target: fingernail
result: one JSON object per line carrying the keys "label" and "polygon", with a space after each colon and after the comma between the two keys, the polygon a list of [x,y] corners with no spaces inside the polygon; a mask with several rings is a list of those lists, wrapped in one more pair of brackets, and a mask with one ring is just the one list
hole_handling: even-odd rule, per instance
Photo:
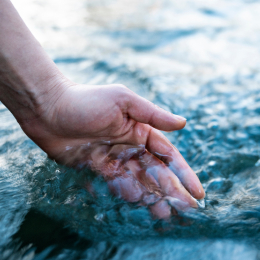
{"label": "fingernail", "polygon": [[181,116],[177,115],[175,115],[175,118],[179,121],[186,121],[187,119]]}

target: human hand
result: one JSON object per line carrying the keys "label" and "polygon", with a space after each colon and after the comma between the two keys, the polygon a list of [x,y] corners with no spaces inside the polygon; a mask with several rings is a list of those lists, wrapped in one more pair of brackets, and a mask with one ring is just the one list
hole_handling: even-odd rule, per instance
{"label": "human hand", "polygon": [[197,203],[193,198],[202,199],[205,194],[199,180],[179,152],[159,130],[170,131],[182,129],[186,123],[185,119],[167,112],[136,94],[127,88],[121,85],[91,86],[85,85],[73,85],[63,88],[40,107],[40,117],[20,124],[27,135],[47,153],[50,157],[63,164],[77,168],[88,167],[102,175],[107,182],[112,193],[130,202],[139,202],[150,207],[152,213],[158,218],[166,218],[180,210],[185,210],[191,207],[197,207]]}
{"label": "human hand", "polygon": [[5,36],[0,38],[0,100],[13,114],[27,135],[52,158],[63,164],[77,168],[89,167],[103,176],[107,181],[112,192],[118,196],[130,202],[139,202],[150,207],[151,211],[159,218],[169,217],[171,213],[171,205],[177,210],[184,210],[190,207],[197,207],[196,201],[192,197],[199,199],[204,198],[204,191],[197,177],[177,150],[159,130],[170,131],[182,129],[186,121],[161,109],[121,85],[99,86],[92,86],[76,85],[67,80],[48,56],[23,22],[10,1],[0,1],[0,34]]}

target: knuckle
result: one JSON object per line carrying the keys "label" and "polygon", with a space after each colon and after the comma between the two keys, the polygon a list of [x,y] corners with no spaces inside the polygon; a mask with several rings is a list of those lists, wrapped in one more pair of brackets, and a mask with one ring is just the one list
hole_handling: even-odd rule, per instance
{"label": "knuckle", "polygon": [[128,89],[125,85],[121,84],[116,84],[115,87],[119,89],[125,90],[129,90]]}
{"label": "knuckle", "polygon": [[122,84],[113,84],[113,90],[115,95],[117,99],[117,103],[119,106],[120,107],[125,109],[123,110],[127,110],[131,105],[132,107],[133,103],[134,98],[136,95],[135,93],[124,85]]}
{"label": "knuckle", "polygon": [[122,84],[118,84],[114,86],[116,87],[116,92],[117,93],[119,98],[123,101],[128,101],[130,99],[132,92],[131,90],[124,85]]}

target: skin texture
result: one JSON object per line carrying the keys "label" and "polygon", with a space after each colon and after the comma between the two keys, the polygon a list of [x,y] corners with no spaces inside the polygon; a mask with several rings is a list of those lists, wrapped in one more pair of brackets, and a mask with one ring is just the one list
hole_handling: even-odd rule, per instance
{"label": "skin texture", "polygon": [[31,139],[53,159],[60,163],[79,169],[88,167],[103,176],[113,194],[130,202],[136,202],[149,207],[153,215],[158,218],[168,218],[172,214],[198,206],[193,198],[202,199],[205,195],[198,178],[178,151],[159,130],[170,131],[182,129],[187,122],[184,118],[167,112],[141,97],[122,85],[109,85],[93,86],[76,84],[65,78],[46,54],[40,45],[31,34],[12,5],[8,0],[0,0],[0,99],[13,114],[24,131]]}
{"label": "skin texture", "polygon": [[79,85],[67,87],[52,106],[45,103],[46,107],[41,108],[43,112],[41,116],[35,120],[21,124],[23,131],[52,158],[59,162],[76,168],[89,167],[107,180],[110,190],[117,196],[131,202],[141,201],[144,205],[149,205],[154,215],[160,218],[169,217],[171,213],[161,215],[161,207],[166,211],[170,206],[159,202],[169,196],[180,201],[178,210],[185,210],[191,207],[196,207],[196,202],[191,196],[200,199],[204,197],[203,189],[196,175],[188,165],[178,151],[157,128],[161,130],[169,131],[181,129],[185,126],[186,121],[161,109],[148,101],[140,97],[122,85],[95,86]]}

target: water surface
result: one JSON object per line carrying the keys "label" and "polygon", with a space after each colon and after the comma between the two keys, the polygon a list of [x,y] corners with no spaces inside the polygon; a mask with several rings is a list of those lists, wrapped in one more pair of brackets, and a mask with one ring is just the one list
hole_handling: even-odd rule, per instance
{"label": "water surface", "polygon": [[[180,151],[198,175],[206,191],[205,207],[173,218],[169,221],[153,220],[147,209],[115,198],[111,196],[104,181],[86,170],[79,173],[62,167],[53,162],[30,140],[25,136],[12,116],[3,105],[0,105],[0,247],[1,259],[174,259],[259,259],[260,219],[260,147],[260,91],[260,1],[221,0],[203,1],[151,0],[147,1],[123,0],[58,1],[27,0],[13,2],[30,28],[62,71],[75,82],[89,84],[102,84],[121,83],[167,110],[187,118],[187,125],[182,131],[165,134]],[[95,198],[88,192],[84,184],[90,180],[97,191]]]}

